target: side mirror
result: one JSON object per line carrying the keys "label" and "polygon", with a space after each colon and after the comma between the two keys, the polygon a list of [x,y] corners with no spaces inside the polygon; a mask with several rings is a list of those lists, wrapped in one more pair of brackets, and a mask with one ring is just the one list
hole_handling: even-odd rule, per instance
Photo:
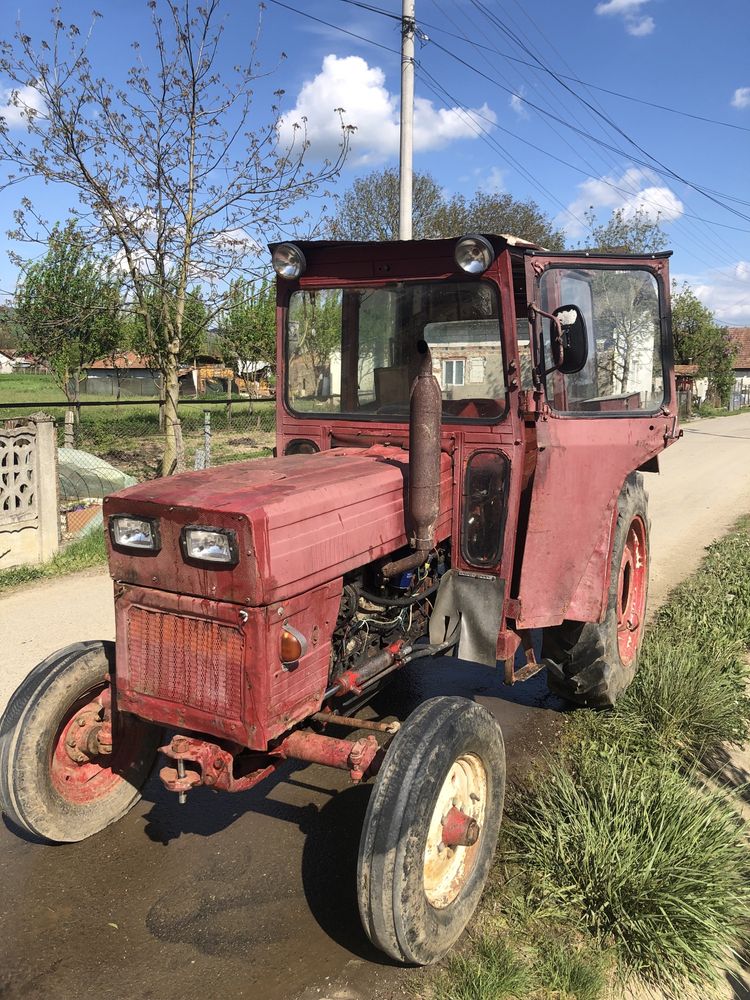
{"label": "side mirror", "polygon": [[574,374],[583,370],[588,358],[588,340],[585,319],[579,307],[575,305],[565,305],[555,309],[553,315],[559,327],[562,342],[559,361],[555,365],[556,369],[563,374]]}

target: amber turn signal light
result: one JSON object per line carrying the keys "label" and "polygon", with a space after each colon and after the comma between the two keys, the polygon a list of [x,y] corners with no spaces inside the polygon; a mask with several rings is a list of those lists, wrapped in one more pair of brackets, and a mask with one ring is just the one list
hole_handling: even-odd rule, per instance
{"label": "amber turn signal light", "polygon": [[286,624],[281,630],[280,645],[280,658],[283,663],[287,664],[296,662],[304,655],[307,650],[307,642],[303,635],[296,629]]}

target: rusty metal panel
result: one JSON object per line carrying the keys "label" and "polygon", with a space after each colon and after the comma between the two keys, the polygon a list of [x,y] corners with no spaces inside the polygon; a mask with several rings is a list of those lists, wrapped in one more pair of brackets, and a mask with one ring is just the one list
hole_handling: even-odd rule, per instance
{"label": "rusty metal panel", "polygon": [[240,629],[206,619],[176,615],[135,605],[129,608],[126,620],[126,637],[131,689],[154,698],[174,702],[229,719],[240,720],[242,713],[242,678],[244,654],[244,636]]}
{"label": "rusty metal panel", "polygon": [[[377,446],[371,449],[341,448],[316,454],[246,462],[146,483],[114,494],[105,501],[105,514],[123,513],[159,518],[162,544],[160,552],[151,554],[118,551],[110,546],[110,572],[115,580],[162,590],[259,607],[305,592],[408,543],[404,523],[404,499],[408,474],[408,452],[400,448]],[[232,567],[190,565],[183,559],[179,535],[184,526],[197,523],[234,530],[238,536],[239,563]],[[440,509],[435,533],[439,539],[449,536],[452,512],[452,480],[450,455],[442,455]]]}
{"label": "rusty metal panel", "polygon": [[[312,591],[266,608],[245,610],[227,602],[215,602],[153,589],[115,585],[117,656],[117,707],[158,723],[218,736],[257,750],[265,750],[269,741],[320,708],[329,675],[332,635],[342,591],[342,580],[338,579]],[[280,632],[287,622],[306,637],[308,650],[298,663],[286,666],[280,659]]]}
{"label": "rusty metal panel", "polygon": [[564,620],[599,621],[607,601],[612,523],[618,495],[628,474],[663,449],[672,423],[671,417],[569,419],[549,415],[538,423],[538,453],[519,589],[520,609],[519,628],[533,628],[559,624]]}

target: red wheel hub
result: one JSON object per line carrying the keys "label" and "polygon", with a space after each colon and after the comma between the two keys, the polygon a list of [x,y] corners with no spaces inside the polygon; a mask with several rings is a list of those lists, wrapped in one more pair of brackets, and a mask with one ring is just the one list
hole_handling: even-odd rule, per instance
{"label": "red wheel hub", "polygon": [[103,798],[109,794],[124,780],[123,774],[138,754],[138,722],[112,711],[110,685],[108,680],[84,695],[66,712],[53,743],[50,765],[50,773],[53,785],[58,793],[71,803],[82,804]]}
{"label": "red wheel hub", "polygon": [[617,595],[617,625],[618,649],[621,661],[626,665],[630,665],[635,659],[639,648],[643,632],[648,578],[648,556],[645,524],[640,516],[636,516],[628,527],[619,573]]}

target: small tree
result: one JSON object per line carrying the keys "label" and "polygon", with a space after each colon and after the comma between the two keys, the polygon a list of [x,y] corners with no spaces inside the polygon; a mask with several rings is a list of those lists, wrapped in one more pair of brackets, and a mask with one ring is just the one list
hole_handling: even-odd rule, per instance
{"label": "small tree", "polygon": [[734,381],[733,365],[737,350],[726,328],[716,324],[714,314],[700,302],[693,291],[685,282],[679,290],[673,281],[672,318],[675,358],[679,364],[697,364],[698,376],[708,378],[709,395],[722,406],[728,405]]}
{"label": "small tree", "polygon": [[[140,315],[152,351],[158,355],[167,397],[163,473],[182,466],[184,460],[178,411],[178,371],[184,336],[189,288],[199,279],[212,289],[211,312],[218,313],[230,278],[258,273],[259,249],[255,234],[269,237],[300,224],[294,207],[329,178],[336,176],[347,150],[349,130],[343,126],[338,159],[308,171],[304,165],[307,142],[304,122],[285,123],[278,105],[273,105],[266,121],[253,117],[253,92],[260,72],[256,39],[246,46],[246,61],[230,70],[217,68],[223,28],[219,20],[220,0],[191,7],[189,0],[148,0],[152,31],[143,48],[134,42],[137,58],[122,87],[114,86],[107,75],[97,76],[89,57],[90,34],[83,39],[77,26],[63,23],[58,6],[52,9],[52,36],[37,43],[22,30],[0,48],[0,77],[11,82],[14,103],[27,128],[10,130],[0,118],[0,160],[9,165],[14,181],[36,177],[65,186],[76,198],[89,229],[88,236],[121,263],[130,285],[129,303]],[[14,238],[34,238],[32,210],[20,209]],[[21,97],[26,87],[34,87],[40,99],[32,109]],[[157,323],[150,305],[154,300],[159,306]]]}
{"label": "small tree", "polygon": [[625,253],[644,254],[656,252],[664,248],[667,241],[661,226],[659,213],[655,218],[645,210],[640,208],[628,213],[624,208],[615,209],[606,223],[598,223],[593,207],[585,213],[584,217],[591,230],[591,235],[587,238],[586,247],[602,253]]}
{"label": "small tree", "polygon": [[77,400],[82,368],[115,349],[121,343],[122,327],[120,288],[110,269],[96,258],[84,236],[72,221],[62,227],[56,225],[50,234],[47,254],[40,261],[30,264],[22,275],[15,296],[17,319],[21,326],[22,347],[47,361],[54,377],[69,401]]}
{"label": "small tree", "polygon": [[[553,249],[563,249],[564,237],[533,201],[518,201],[508,194],[477,192],[469,201],[462,195],[446,197],[437,182],[427,173],[416,172],[414,176],[413,197],[413,234],[415,239],[459,236],[468,232],[509,233]],[[397,170],[389,168],[376,171],[357,179],[339,199],[336,213],[329,223],[330,235],[336,239],[369,240],[398,240],[399,222],[399,179]]]}
{"label": "small tree", "polygon": [[253,283],[238,278],[231,285],[225,308],[220,318],[218,332],[225,360],[234,365],[238,374],[253,376],[263,366],[275,371],[276,349],[276,300],[274,286],[265,280]]}

